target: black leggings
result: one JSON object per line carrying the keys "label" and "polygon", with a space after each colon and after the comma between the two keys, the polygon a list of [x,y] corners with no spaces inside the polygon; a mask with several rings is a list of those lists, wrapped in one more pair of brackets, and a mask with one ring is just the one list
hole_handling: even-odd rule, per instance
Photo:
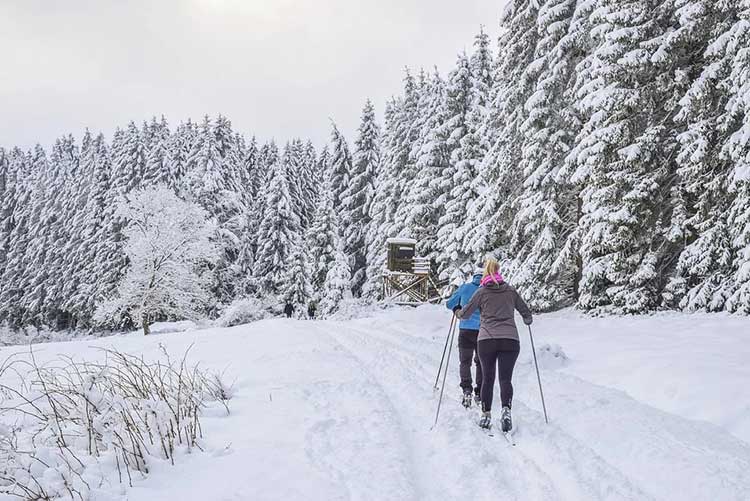
{"label": "black leggings", "polygon": [[482,411],[491,411],[496,370],[496,364],[499,369],[499,378],[502,406],[510,408],[513,395],[512,376],[514,367],[520,351],[520,344],[518,340],[512,339],[484,339],[478,341],[477,346],[478,355],[481,363],[483,378],[481,389]]}

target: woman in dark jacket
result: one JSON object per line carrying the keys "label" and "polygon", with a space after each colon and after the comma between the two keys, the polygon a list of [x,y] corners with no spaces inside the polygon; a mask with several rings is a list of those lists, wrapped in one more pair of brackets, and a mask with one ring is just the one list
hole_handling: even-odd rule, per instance
{"label": "woman in dark jacket", "polygon": [[498,262],[493,259],[488,259],[485,264],[485,271],[480,288],[463,308],[458,307],[454,310],[459,318],[469,318],[478,308],[480,312],[480,328],[477,345],[477,350],[482,369],[483,378],[481,389],[482,417],[479,424],[484,428],[491,428],[491,410],[496,370],[496,365],[499,373],[502,407],[501,423],[503,432],[512,430],[511,407],[513,394],[512,377],[514,367],[520,351],[519,337],[514,318],[514,311],[519,311],[526,325],[532,324],[532,314],[528,307],[513,287],[506,283],[500,274]]}

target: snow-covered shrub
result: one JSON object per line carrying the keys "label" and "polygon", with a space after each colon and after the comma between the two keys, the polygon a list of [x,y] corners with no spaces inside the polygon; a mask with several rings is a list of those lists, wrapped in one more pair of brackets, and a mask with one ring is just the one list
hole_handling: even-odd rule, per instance
{"label": "snow-covered shrub", "polygon": [[231,390],[218,375],[208,373],[188,364],[185,356],[175,363],[165,351],[164,359],[153,362],[113,350],[104,350],[104,362],[82,362],[62,358],[46,365],[37,364],[32,351],[28,358],[16,356],[0,364],[0,500],[5,496],[29,500],[44,499],[91,499],[104,485],[131,484],[134,475],[145,476],[149,471],[149,464],[156,459],[174,461],[177,451],[200,448],[201,432],[200,417],[208,402],[219,400],[228,412],[226,400],[231,397]]}
{"label": "snow-covered shrub", "polygon": [[271,300],[267,298],[259,299],[257,298],[248,297],[235,300],[224,309],[221,315],[217,320],[217,324],[223,327],[229,327],[248,323],[264,319],[272,316],[270,309],[272,308]]}
{"label": "snow-covered shrub", "polygon": [[544,343],[536,347],[537,351],[537,357],[540,367],[547,369],[557,369],[565,366],[569,363],[569,359],[560,345]]}
{"label": "snow-covered shrub", "polygon": [[377,303],[363,299],[348,298],[339,303],[338,308],[333,314],[326,318],[337,320],[348,320],[368,317],[373,315],[377,312],[389,307],[384,303]]}
{"label": "snow-covered shrub", "polygon": [[32,326],[27,326],[16,329],[12,329],[6,325],[0,325],[0,346],[17,345],[67,341],[89,337],[101,337],[111,333],[109,331],[77,330],[56,331],[44,326],[39,328]]}

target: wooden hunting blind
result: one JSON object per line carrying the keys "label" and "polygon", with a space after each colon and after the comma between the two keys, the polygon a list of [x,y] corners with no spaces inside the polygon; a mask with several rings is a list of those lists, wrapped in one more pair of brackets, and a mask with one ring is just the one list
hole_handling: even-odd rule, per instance
{"label": "wooden hunting blind", "polygon": [[389,271],[398,272],[410,272],[413,270],[416,247],[416,240],[403,238],[393,238],[387,240],[388,255],[387,262],[387,267]]}
{"label": "wooden hunting blind", "polygon": [[433,302],[439,302],[441,298],[436,281],[431,273],[431,264],[429,258],[415,256],[417,241],[410,238],[391,238],[386,241],[387,251],[387,266],[383,274],[383,296],[385,300],[401,304],[415,305]]}

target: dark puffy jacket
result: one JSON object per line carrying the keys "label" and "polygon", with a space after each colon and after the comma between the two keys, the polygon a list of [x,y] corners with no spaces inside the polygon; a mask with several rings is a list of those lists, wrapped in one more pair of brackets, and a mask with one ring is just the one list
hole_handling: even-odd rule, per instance
{"label": "dark puffy jacket", "polygon": [[480,313],[480,327],[478,340],[505,338],[520,340],[514,318],[515,309],[519,312],[523,318],[525,324],[530,325],[533,321],[531,312],[526,304],[513,287],[504,282],[498,283],[491,283],[486,286],[482,286],[472,297],[468,304],[457,313],[458,318],[468,318],[478,309]]}

